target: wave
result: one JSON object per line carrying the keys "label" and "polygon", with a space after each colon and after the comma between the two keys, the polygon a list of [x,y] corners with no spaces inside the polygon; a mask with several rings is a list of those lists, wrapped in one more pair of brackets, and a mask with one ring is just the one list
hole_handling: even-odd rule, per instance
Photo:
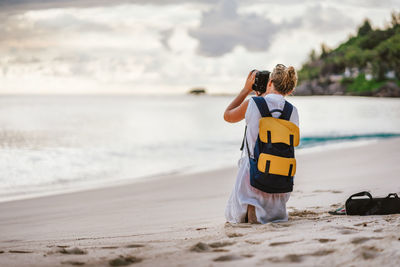
{"label": "wave", "polygon": [[331,136],[316,136],[304,137],[300,139],[300,144],[299,148],[306,148],[315,146],[322,145],[329,143],[343,142],[348,141],[364,140],[373,139],[385,139],[389,138],[400,137],[400,133],[373,133],[371,134],[361,134],[353,135]]}

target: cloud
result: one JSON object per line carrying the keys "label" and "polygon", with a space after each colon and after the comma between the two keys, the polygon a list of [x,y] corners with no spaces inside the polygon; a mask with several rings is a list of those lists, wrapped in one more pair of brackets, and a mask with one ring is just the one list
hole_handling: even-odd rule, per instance
{"label": "cloud", "polygon": [[[357,1],[347,0],[338,6],[327,0],[313,0],[284,0],[280,1],[264,0],[223,1],[199,0],[61,0],[57,1],[41,0],[0,0],[0,89],[18,89],[33,92],[44,89],[53,90],[55,86],[67,92],[72,88],[105,88],[110,91],[120,88],[145,92],[149,89],[156,91],[169,90],[182,92],[195,85],[205,86],[212,91],[227,91],[231,88],[236,88],[251,68],[267,68],[279,62],[299,65],[311,48],[318,47],[322,41],[332,46],[356,28],[354,23],[361,23],[365,15],[381,21],[390,14],[390,9],[383,9],[378,17],[375,8],[361,8],[352,5]],[[370,4],[375,0],[367,0]]]}
{"label": "cloud", "polygon": [[41,20],[36,21],[34,27],[36,28],[45,30],[49,32],[63,31],[67,30],[70,31],[83,32],[81,33],[90,32],[108,32],[112,30],[112,27],[104,23],[97,23],[92,21],[81,19],[73,15],[69,14],[62,14],[52,18],[48,18]]}
{"label": "cloud", "polygon": [[[89,9],[53,9],[39,10],[6,17],[0,30],[0,90],[6,86],[4,80],[17,81],[13,84],[18,84],[17,78],[35,76],[44,79],[60,77],[74,79],[84,78],[104,82],[136,82],[144,80],[148,83],[154,83],[159,80],[165,83],[165,72],[174,72],[165,63],[175,59],[176,51],[185,52],[176,41],[180,41],[181,45],[187,47],[186,39],[182,39],[182,33],[186,33],[186,29],[195,25],[200,16],[200,11],[193,10],[190,5],[181,5],[161,6],[157,8],[150,6],[129,5],[125,6],[105,7]],[[194,43],[193,38],[187,37],[190,42]],[[192,44],[191,52],[195,50]]]}
{"label": "cloud", "polygon": [[379,8],[383,7],[392,8],[397,7],[400,5],[400,1],[398,0],[388,0],[384,1],[378,0],[347,0],[345,4],[352,5],[360,7],[368,7]]}
{"label": "cloud", "polygon": [[168,50],[170,50],[171,49],[169,44],[169,40],[173,34],[173,28],[161,31],[160,32],[161,37],[160,40],[161,44]]}
{"label": "cloud", "polygon": [[0,27],[0,53],[11,48],[20,48],[27,49],[38,48],[45,49],[63,41],[70,41],[69,37],[74,36],[77,32],[82,36],[95,33],[99,34],[103,33],[106,34],[114,31],[114,28],[106,23],[102,23],[87,19],[83,19],[76,16],[72,13],[61,13],[56,15],[51,15],[47,17],[33,18],[26,15],[5,16],[2,21],[2,27]]}
{"label": "cloud", "polygon": [[186,3],[201,3],[205,4],[215,2],[212,0],[111,0],[59,0],[55,1],[53,0],[0,0],[0,13],[7,13],[11,14],[22,13],[26,11],[33,10],[40,10],[58,8],[81,8],[102,7],[113,6],[127,4],[152,5],[164,5]]}
{"label": "cloud", "polygon": [[274,37],[278,31],[287,28],[300,26],[299,23],[289,23],[285,22],[281,24],[275,24],[270,20],[259,15],[253,14],[238,14],[238,2],[234,0],[223,0],[208,11],[203,12],[201,22],[199,27],[191,29],[188,33],[199,41],[198,53],[202,55],[213,57],[221,56],[232,51],[235,47],[240,45],[244,47],[249,51],[267,51]]}
{"label": "cloud", "polygon": [[304,16],[304,20],[309,29],[322,33],[328,32],[341,31],[348,28],[353,29],[355,25],[355,21],[350,17],[343,12],[333,7],[324,7],[319,4],[315,4],[317,5],[310,6],[306,11]]}

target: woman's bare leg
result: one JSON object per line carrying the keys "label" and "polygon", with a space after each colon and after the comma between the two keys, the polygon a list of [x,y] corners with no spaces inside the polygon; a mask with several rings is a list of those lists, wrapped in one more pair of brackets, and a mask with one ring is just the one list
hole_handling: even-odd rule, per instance
{"label": "woman's bare leg", "polygon": [[259,222],[257,220],[255,208],[253,205],[248,205],[247,211],[248,223],[254,224],[258,224]]}

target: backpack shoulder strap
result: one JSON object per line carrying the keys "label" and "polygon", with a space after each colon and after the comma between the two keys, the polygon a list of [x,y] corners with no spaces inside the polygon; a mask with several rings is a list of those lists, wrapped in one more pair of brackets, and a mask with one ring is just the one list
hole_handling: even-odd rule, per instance
{"label": "backpack shoulder strap", "polygon": [[262,97],[252,97],[252,98],[256,104],[259,111],[262,117],[271,117],[271,115],[266,101],[264,97],[260,96]]}
{"label": "backpack shoulder strap", "polygon": [[281,116],[278,118],[283,119],[289,121],[293,110],[293,105],[287,101],[285,99],[285,102],[283,110]]}

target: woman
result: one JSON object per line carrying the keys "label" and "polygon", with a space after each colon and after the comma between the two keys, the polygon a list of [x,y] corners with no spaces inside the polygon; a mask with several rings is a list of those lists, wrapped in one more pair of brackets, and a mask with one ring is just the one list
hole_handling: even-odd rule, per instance
{"label": "woman", "polygon": [[[286,209],[286,203],[290,197],[290,193],[276,193],[272,194],[263,192],[250,185],[249,162],[246,152],[246,156],[241,158],[239,162],[239,169],[235,185],[226,208],[225,215],[228,222],[235,223],[247,222],[252,223],[263,223],[283,221],[287,221],[288,217]],[[238,95],[225,110],[224,116],[224,120],[231,123],[235,123],[245,119],[247,128],[246,135],[247,143],[251,151],[254,151],[254,146],[258,135],[259,123],[261,116],[253,99],[244,100],[252,91],[252,86],[255,80],[256,70],[249,73],[244,87]],[[279,63],[271,72],[266,91],[263,95],[256,91],[256,95],[265,97],[269,110],[282,110],[285,103],[284,97],[292,93],[297,83],[297,74],[293,66],[287,67]],[[294,107],[289,120],[298,126],[299,122],[297,109]],[[280,112],[271,112],[272,116],[276,118],[280,116]],[[247,146],[242,150],[247,152]]]}

